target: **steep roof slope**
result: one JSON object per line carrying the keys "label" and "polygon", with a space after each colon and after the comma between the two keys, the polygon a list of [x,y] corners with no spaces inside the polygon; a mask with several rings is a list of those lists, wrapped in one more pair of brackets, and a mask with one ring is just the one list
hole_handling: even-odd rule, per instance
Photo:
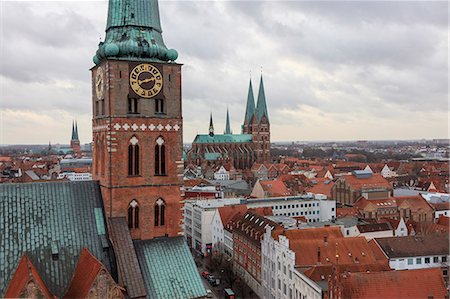
{"label": "steep roof slope", "polygon": [[71,278],[82,249],[85,247],[110,270],[110,266],[108,250],[102,248],[108,246],[101,194],[97,181],[85,181],[83,182],[60,182],[9,184],[0,184],[0,230],[1,234],[0,243],[0,297],[3,295],[22,254],[26,253],[52,294],[62,297]]}

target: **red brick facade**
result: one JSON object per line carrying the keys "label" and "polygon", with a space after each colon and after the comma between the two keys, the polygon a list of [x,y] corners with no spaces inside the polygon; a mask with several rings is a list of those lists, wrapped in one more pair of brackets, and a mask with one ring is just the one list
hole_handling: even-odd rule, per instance
{"label": "red brick facade", "polygon": [[141,98],[130,89],[130,72],[138,62],[134,63],[126,61],[106,60],[92,69],[93,111],[93,178],[100,181],[106,217],[127,217],[133,239],[150,239],[160,236],[177,236],[181,232],[182,216],[181,190],[183,165],[182,156],[182,122],[181,99],[181,65],[173,63],[149,63],[159,69],[162,76],[162,90],[152,98]]}

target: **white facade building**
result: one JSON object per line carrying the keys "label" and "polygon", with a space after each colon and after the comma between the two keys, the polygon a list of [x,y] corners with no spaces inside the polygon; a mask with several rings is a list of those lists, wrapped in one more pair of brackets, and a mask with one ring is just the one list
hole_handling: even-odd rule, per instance
{"label": "white facade building", "polygon": [[184,221],[185,227],[184,232],[189,246],[204,255],[208,255],[211,253],[213,240],[213,228],[212,230],[213,217],[216,212],[218,207],[222,207],[226,205],[231,205],[240,204],[241,199],[237,198],[232,199],[222,199],[200,200],[187,200],[184,205]]}
{"label": "white facade building", "polygon": [[295,253],[289,247],[289,241],[285,236],[279,235],[279,241],[272,239],[270,228],[266,228],[266,232],[263,240],[261,249],[262,265],[262,286],[263,298],[270,299],[322,299],[322,288],[316,283],[307,277],[295,268]]}
{"label": "white facade building", "polygon": [[92,174],[90,173],[85,173],[67,172],[62,172],[64,173],[59,173],[57,179],[61,179],[66,178],[70,180],[71,181],[87,181],[92,180]]}
{"label": "white facade building", "polygon": [[273,216],[288,216],[292,217],[303,216],[307,219],[307,222],[311,222],[330,221],[336,219],[336,204],[335,200],[327,200],[325,195],[318,194],[316,195],[309,194],[309,195],[267,198],[257,199],[248,199],[247,204],[248,208],[265,207],[272,207]]}
{"label": "white facade building", "polygon": [[443,234],[441,235],[407,236],[403,237],[382,238],[376,239],[370,242],[375,242],[388,258],[390,267],[395,270],[416,269],[442,267],[443,269],[444,276],[448,275],[447,271],[448,267],[449,253],[448,248],[449,238],[448,234]]}
{"label": "white facade building", "polygon": [[214,180],[228,180],[230,179],[230,175],[229,171],[226,170],[224,166],[222,166],[215,172],[214,173]]}

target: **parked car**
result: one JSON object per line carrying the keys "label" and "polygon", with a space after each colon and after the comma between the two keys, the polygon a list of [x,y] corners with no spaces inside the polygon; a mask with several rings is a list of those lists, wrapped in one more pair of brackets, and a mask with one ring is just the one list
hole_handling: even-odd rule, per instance
{"label": "parked car", "polygon": [[203,271],[201,274],[201,276],[204,278],[206,278],[211,274],[207,271]]}
{"label": "parked car", "polygon": [[208,298],[212,298],[213,296],[213,294],[211,290],[207,289],[206,290],[206,297]]}
{"label": "parked car", "polygon": [[235,299],[235,294],[232,289],[227,288],[225,289],[224,290],[224,295],[226,299]]}
{"label": "parked car", "polygon": [[207,279],[211,286],[218,286],[220,284],[220,280],[215,277],[216,276],[210,275],[209,275]]}

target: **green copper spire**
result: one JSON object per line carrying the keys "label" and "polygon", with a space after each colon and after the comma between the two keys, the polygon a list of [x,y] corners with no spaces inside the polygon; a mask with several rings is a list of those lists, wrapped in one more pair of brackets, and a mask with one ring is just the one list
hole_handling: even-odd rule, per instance
{"label": "green copper spire", "polygon": [[72,128],[72,133],[71,140],[76,140],[80,139],[78,137],[78,132],[77,125],[76,121],[73,121]]}
{"label": "green copper spire", "polygon": [[267,120],[268,124],[269,123],[269,119],[268,115],[266,102],[262,74],[261,76],[259,89],[258,96],[256,110],[256,115],[259,123],[260,122],[261,122],[263,116],[265,116]]}
{"label": "green copper spire", "polygon": [[166,47],[163,40],[159,14],[158,0],[109,0],[108,16],[105,41],[100,43],[97,52],[93,59],[95,64],[99,64],[105,58],[124,60],[161,62],[174,61],[178,56],[177,51]]}
{"label": "green copper spire", "polygon": [[214,135],[214,129],[213,125],[212,112],[210,115],[209,133],[209,134],[212,138]]}
{"label": "green copper spire", "polygon": [[248,94],[247,98],[247,102],[245,116],[244,123],[247,121],[249,123],[255,113],[255,104],[251,80],[250,79]]}
{"label": "green copper spire", "polygon": [[71,140],[76,140],[74,139],[75,137],[75,127],[74,122],[73,120],[72,127],[72,131]]}
{"label": "green copper spire", "polygon": [[230,126],[229,111],[227,107],[226,125],[226,127],[224,133],[225,134],[232,134],[231,128]]}

